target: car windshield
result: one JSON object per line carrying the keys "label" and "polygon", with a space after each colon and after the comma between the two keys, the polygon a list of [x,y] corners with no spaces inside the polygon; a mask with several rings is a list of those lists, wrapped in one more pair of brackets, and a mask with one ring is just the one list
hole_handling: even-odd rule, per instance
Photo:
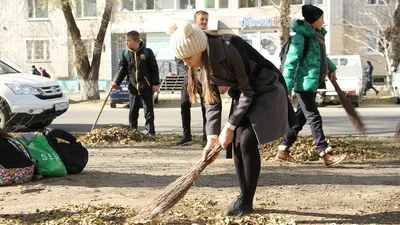
{"label": "car windshield", "polygon": [[2,61],[0,59],[0,75],[5,74],[14,73],[18,73],[20,72],[16,70]]}

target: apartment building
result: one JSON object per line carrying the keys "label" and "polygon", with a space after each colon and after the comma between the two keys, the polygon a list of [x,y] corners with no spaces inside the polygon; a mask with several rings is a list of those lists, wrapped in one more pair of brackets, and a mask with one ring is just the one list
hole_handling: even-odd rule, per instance
{"label": "apartment building", "polygon": [[379,51],[380,46],[379,41],[379,31],[385,29],[388,25],[393,23],[393,15],[396,8],[396,1],[392,0],[332,0],[330,7],[331,16],[330,20],[331,50],[330,54],[337,55],[349,55],[347,54],[361,55],[364,62],[364,65],[367,60],[371,61],[374,66],[373,79],[374,85],[385,85],[387,81],[384,63],[384,59],[381,55]]}
{"label": "apartment building", "polygon": [[[118,62],[125,45],[124,34],[132,29],[140,32],[147,46],[155,52],[161,71],[161,77],[165,76],[172,68],[174,56],[169,44],[169,37],[164,31],[166,22],[172,20],[182,20],[193,21],[193,16],[196,11],[201,9],[209,12],[209,30],[221,33],[231,33],[238,34],[246,40],[266,58],[279,65],[280,40],[279,13],[278,6],[281,0],[117,0],[113,9],[112,17],[107,32],[104,44],[100,72],[100,79],[111,80],[118,68]],[[68,34],[66,23],[62,12],[54,1],[40,0],[3,0],[0,5],[2,11],[0,23],[0,58],[19,68],[23,71],[28,71],[32,65],[45,67],[56,79],[71,80],[77,77],[74,67],[74,53],[71,39]],[[373,29],[374,24],[372,20],[358,14],[361,7],[372,11],[382,9],[388,0],[292,0],[291,15],[292,19],[301,18],[301,4],[315,4],[324,10],[327,33],[327,51],[331,54],[359,54],[368,59],[379,59],[379,54],[347,38],[345,34],[351,34],[354,30],[345,26],[347,21],[358,22],[361,18]],[[104,8],[105,0],[71,0],[72,9],[90,57],[93,50],[93,43],[100,25],[101,17]],[[374,42],[371,35],[363,34],[362,39],[368,38],[369,43]],[[384,75],[378,67],[375,74]],[[13,15],[23,15],[17,17]]]}

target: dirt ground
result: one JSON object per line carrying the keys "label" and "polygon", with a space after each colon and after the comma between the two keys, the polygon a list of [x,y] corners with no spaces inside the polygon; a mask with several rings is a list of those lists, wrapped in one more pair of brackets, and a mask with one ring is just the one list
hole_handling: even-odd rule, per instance
{"label": "dirt ground", "polygon": [[[263,215],[273,215],[294,220],[296,224],[400,224],[400,157],[395,159],[370,161],[360,163],[349,161],[337,167],[327,169],[321,161],[292,165],[283,164],[273,161],[263,161],[261,174],[255,200],[255,213]],[[60,178],[47,178],[18,186],[0,187],[0,218],[7,215],[22,216],[26,217],[41,211],[73,205],[95,205],[112,204],[131,207],[137,210],[163,191],[166,185],[187,172],[192,165],[199,160],[202,150],[198,147],[166,147],[160,148],[144,146],[136,147],[112,147],[90,148],[90,160],[83,173]],[[232,159],[226,159],[223,151],[218,159],[205,170],[181,202],[158,219],[163,220],[221,215],[227,206],[238,194],[238,187]]]}

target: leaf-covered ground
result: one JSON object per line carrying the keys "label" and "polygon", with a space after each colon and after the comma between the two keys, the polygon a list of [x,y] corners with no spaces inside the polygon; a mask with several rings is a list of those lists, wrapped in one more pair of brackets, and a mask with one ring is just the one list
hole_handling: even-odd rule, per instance
{"label": "leaf-covered ground", "polygon": [[[170,210],[161,222],[156,220],[143,222],[134,220],[133,217],[136,213],[132,208],[106,204],[97,206],[78,205],[73,205],[62,208],[43,211],[38,211],[33,214],[23,215],[25,214],[7,215],[3,215],[0,219],[0,224],[9,225],[97,225],[122,225],[135,224],[139,225],[172,224],[188,225],[193,224],[226,225],[240,225],[244,224],[253,225],[296,225],[295,221],[278,215],[266,215],[254,214],[239,218],[230,217],[218,215],[214,216],[196,216],[192,217],[183,212]],[[194,215],[199,215],[199,212],[212,215],[212,209],[213,205],[212,201],[192,203],[192,202],[183,201],[182,205],[192,208]]]}
{"label": "leaf-covered ground", "polygon": [[[89,146],[125,146],[134,145],[138,146],[142,145],[157,146],[175,146],[180,137],[178,134],[157,134],[155,141],[147,139],[144,134],[125,125],[111,125],[96,129],[84,135],[80,135],[78,139],[83,143]],[[335,152],[348,154],[348,159],[356,161],[363,161],[371,159],[387,159],[399,153],[400,146],[399,139],[391,137],[355,137],[331,137],[327,139],[328,143],[333,147]],[[315,161],[319,159],[318,152],[316,149],[314,141],[311,136],[299,136],[295,144],[291,147],[293,157],[298,161]],[[273,159],[276,153],[280,140],[279,140],[260,146],[260,150],[263,160],[268,160]],[[194,134],[192,144],[199,148],[200,136]]]}
{"label": "leaf-covered ground", "polygon": [[[233,171],[228,172],[223,165],[232,163],[222,160],[209,169],[220,172],[210,172],[201,177],[202,183],[171,209],[147,224],[208,224],[212,225],[269,224],[273,225],[282,224],[322,224],[384,224],[396,224],[400,219],[400,194],[396,189],[398,185],[398,165],[392,163],[399,163],[400,141],[392,137],[348,137],[334,138],[330,137],[329,142],[337,152],[345,152],[349,154],[348,164],[338,169],[325,169],[321,163],[311,163],[307,165],[286,166],[275,165],[271,162],[266,162],[262,182],[256,198],[256,213],[244,218],[234,218],[222,216],[223,211],[236,192]],[[182,174],[187,168],[177,169],[184,161],[200,154],[200,136],[195,136],[192,145],[199,151],[171,150],[180,136],[176,134],[157,134],[155,141],[146,139],[144,135],[124,126],[110,126],[98,129],[88,134],[77,135],[85,145],[111,145],[111,148],[91,148],[92,166],[84,173],[64,178],[44,179],[40,182],[33,182],[31,187],[41,191],[25,193],[25,186],[8,188],[4,187],[0,191],[0,208],[9,207],[16,198],[21,199],[18,204],[24,204],[24,199],[40,199],[49,194],[64,198],[73,198],[70,193],[93,200],[93,205],[87,200],[74,199],[80,204],[71,205],[61,204],[56,207],[51,207],[51,201],[42,205],[41,210],[34,211],[37,205],[30,203],[31,213],[0,214],[0,224],[51,225],[72,224],[76,225],[91,224],[135,224],[132,218],[136,215],[134,200],[143,192],[149,199],[175,178],[171,173],[176,170],[175,176]],[[301,162],[319,160],[311,137],[300,137],[293,148],[293,156]],[[270,160],[274,158],[279,141],[260,146],[263,160]],[[154,146],[154,149],[146,150],[137,153],[130,148],[120,149],[116,146]],[[129,206],[122,206],[125,194],[131,201]],[[151,165],[158,157],[165,159],[169,157],[171,161],[164,161]],[[380,160],[385,160],[385,164],[375,163]],[[106,202],[115,204],[118,200],[119,205],[103,204]],[[324,193],[328,197],[320,196],[316,193]],[[326,193],[327,188],[334,190],[330,193]],[[170,170],[163,172],[164,167]],[[110,190],[116,190],[111,195]]]}

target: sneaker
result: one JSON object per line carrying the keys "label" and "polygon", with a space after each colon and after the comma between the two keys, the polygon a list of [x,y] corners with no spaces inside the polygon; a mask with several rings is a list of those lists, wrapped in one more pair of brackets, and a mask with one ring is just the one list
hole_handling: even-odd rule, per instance
{"label": "sneaker", "polygon": [[253,213],[254,210],[253,210],[252,206],[245,206],[243,203],[243,197],[240,195],[234,199],[228,207],[226,212],[225,213],[226,216],[231,216],[240,217]]}
{"label": "sneaker", "polygon": [[296,160],[290,155],[290,151],[288,147],[284,145],[279,145],[278,147],[278,151],[276,157],[275,155],[275,160],[276,160],[289,163],[296,163]]}
{"label": "sneaker", "polygon": [[347,154],[334,154],[332,149],[331,147],[327,147],[325,150],[320,153],[320,155],[323,159],[325,164],[327,167],[336,165],[340,163],[347,158]]}
{"label": "sneaker", "polygon": [[154,141],[156,138],[154,133],[147,133],[145,136],[146,139],[149,140]]}
{"label": "sneaker", "polygon": [[184,136],[175,144],[179,146],[180,145],[188,145],[192,140],[192,136]]}

